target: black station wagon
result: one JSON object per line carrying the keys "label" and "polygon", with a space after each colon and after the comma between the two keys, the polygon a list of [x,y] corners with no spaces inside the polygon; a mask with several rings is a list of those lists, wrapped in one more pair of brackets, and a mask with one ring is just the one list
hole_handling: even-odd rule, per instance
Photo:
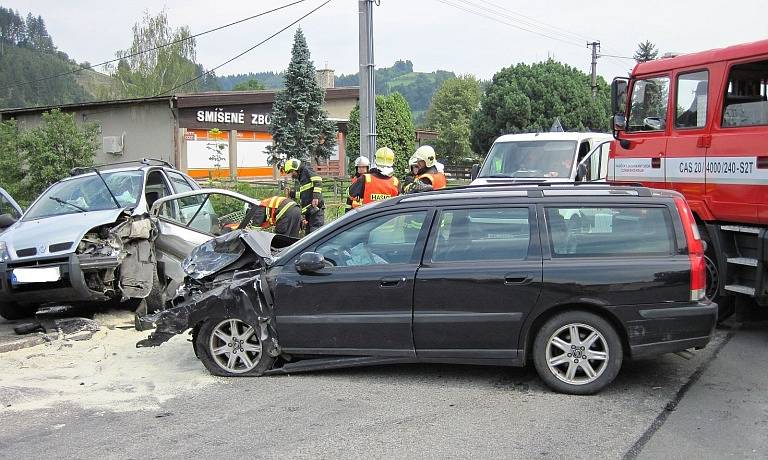
{"label": "black station wagon", "polygon": [[532,362],[543,381],[556,391],[577,394],[594,394],[614,380],[624,360],[706,346],[717,320],[717,305],[705,301],[703,245],[686,202],[677,192],[604,185],[544,185],[472,187],[401,196],[360,208],[298,242],[263,232],[239,230],[221,236],[197,248],[185,262],[187,279],[173,307],[143,319],[158,326],[155,332],[138,346],[155,346],[190,328],[197,357],[215,375],[257,375],[386,363],[427,362],[522,366]]}

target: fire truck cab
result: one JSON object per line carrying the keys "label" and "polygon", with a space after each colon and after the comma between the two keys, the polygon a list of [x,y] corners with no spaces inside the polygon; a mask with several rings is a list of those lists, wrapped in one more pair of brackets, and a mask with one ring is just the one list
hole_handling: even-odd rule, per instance
{"label": "fire truck cab", "polygon": [[615,78],[612,84],[613,130],[615,139],[609,157],[608,180],[618,182],[640,182],[647,186],[677,190],[685,196],[696,217],[702,238],[707,242],[708,298],[720,304],[721,320],[733,312],[734,295],[746,295],[754,298],[759,305],[768,305],[768,97],[768,39],[758,42],[639,63],[628,78]]}

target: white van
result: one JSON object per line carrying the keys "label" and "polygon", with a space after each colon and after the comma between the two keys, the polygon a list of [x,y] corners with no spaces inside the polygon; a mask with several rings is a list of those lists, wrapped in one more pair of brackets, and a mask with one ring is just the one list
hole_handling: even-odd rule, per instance
{"label": "white van", "polygon": [[613,139],[610,134],[587,132],[583,133],[573,132],[547,132],[503,135],[495,141],[482,165],[473,165],[471,185],[485,185],[498,183],[557,182],[575,182],[600,180],[606,177],[610,144]]}

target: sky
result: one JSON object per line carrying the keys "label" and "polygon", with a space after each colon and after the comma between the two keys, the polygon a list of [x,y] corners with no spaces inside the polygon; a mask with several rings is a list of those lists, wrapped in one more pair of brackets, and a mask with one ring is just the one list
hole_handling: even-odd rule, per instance
{"label": "sky", "polygon": [[[741,0],[729,5],[713,0],[647,0],[631,2],[557,0],[380,0],[374,8],[374,29],[375,63],[377,67],[389,67],[398,59],[411,60],[416,71],[430,72],[439,69],[490,79],[501,68],[520,63],[535,63],[550,57],[589,73],[591,54],[586,41],[600,41],[603,56],[598,59],[597,72],[608,80],[627,73],[634,61],[608,55],[631,57],[640,41],[650,40],[662,52],[686,53],[768,38],[765,0]],[[165,7],[171,26],[188,26],[192,33],[197,33],[289,3],[296,0],[227,0],[218,2],[197,0],[66,0],[0,0],[0,5],[18,10],[22,14],[41,15],[57,47],[79,62],[99,62],[114,58],[116,50],[127,49],[132,41],[131,27],[140,20],[145,10],[154,15]],[[359,68],[358,41],[358,0],[333,0],[299,23],[304,31],[316,66],[334,69],[337,75],[357,72]],[[278,31],[325,1],[306,0],[301,3],[268,15],[200,37],[197,42],[197,60],[207,69],[213,68]],[[246,55],[216,71],[220,75],[286,69],[289,60],[294,26]]]}

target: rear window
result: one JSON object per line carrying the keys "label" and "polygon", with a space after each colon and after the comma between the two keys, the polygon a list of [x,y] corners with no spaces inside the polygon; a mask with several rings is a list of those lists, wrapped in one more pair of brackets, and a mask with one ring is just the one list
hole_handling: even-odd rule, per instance
{"label": "rear window", "polygon": [[446,210],[441,213],[435,246],[432,258],[432,262],[448,262],[494,260],[521,260],[527,257],[530,238],[529,211],[527,207],[523,208],[464,209]]}
{"label": "rear window", "polygon": [[546,212],[547,225],[551,246],[552,256],[556,258],[565,257],[596,257],[617,256],[668,255],[674,251],[674,233],[670,213],[667,207],[547,207]]}

